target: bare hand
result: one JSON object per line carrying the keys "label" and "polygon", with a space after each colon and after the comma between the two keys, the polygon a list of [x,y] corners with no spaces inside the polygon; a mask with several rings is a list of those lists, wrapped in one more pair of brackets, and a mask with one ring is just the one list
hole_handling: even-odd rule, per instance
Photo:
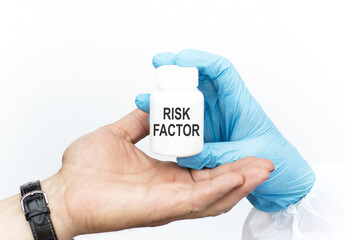
{"label": "bare hand", "polygon": [[52,217],[59,239],[67,239],[77,235],[89,233],[111,231],[134,227],[162,225],[175,220],[218,215],[228,211],[241,199],[251,192],[261,183],[269,178],[269,174],[274,168],[272,163],[265,159],[259,159],[252,157],[242,159],[233,163],[228,163],[213,169],[191,170],[179,167],[175,162],[165,162],[149,157],[134,145],[138,141],[148,135],[149,127],[147,119],[148,114],[136,109],[124,118],[112,124],[103,127],[78,139],[67,148],[64,154],[62,167],[56,175],[42,182],[42,189],[47,192],[50,202]]}

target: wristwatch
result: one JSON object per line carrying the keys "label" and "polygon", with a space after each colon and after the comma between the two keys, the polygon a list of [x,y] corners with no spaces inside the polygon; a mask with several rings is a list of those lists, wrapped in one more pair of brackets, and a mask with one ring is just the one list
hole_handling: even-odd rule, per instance
{"label": "wristwatch", "polygon": [[29,223],[35,240],[58,240],[50,217],[50,210],[47,205],[48,205],[48,201],[46,193],[42,191],[40,181],[34,181],[23,185],[20,188],[21,193],[22,197],[20,203],[26,219]]}

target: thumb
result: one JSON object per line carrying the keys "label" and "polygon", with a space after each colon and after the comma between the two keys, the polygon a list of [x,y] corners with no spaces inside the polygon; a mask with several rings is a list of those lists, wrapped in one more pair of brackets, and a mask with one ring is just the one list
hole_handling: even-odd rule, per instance
{"label": "thumb", "polygon": [[189,168],[196,169],[209,168],[213,168],[219,165],[229,162],[233,162],[239,159],[250,156],[261,157],[260,150],[261,148],[259,143],[253,139],[244,140],[227,142],[219,142],[205,143],[204,148],[202,152],[196,155],[188,157],[182,158],[178,158],[177,162],[179,166]]}
{"label": "thumb", "polygon": [[126,139],[134,144],[149,134],[148,114],[139,110],[140,109],[136,109],[121,119],[114,123],[104,126],[104,128],[106,128]]}

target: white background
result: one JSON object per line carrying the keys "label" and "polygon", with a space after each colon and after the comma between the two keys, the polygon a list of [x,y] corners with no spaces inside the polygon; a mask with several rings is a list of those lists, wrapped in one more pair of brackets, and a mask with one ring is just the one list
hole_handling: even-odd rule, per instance
{"label": "white background", "polygon": [[[136,1],[132,0],[120,1],[0,1],[0,199],[18,193],[18,186],[28,181],[47,178],[60,168],[62,152],[74,139],[103,125],[117,120],[136,107],[134,101],[136,94],[154,90],[154,69],[151,64],[152,55],[164,51],[176,52],[185,48],[201,49],[225,56],[231,60],[242,76],[250,90],[286,137],[296,145],[306,159],[313,164],[317,162],[344,161],[345,83],[344,65],[345,43],[344,27],[345,17],[342,1],[264,1],[176,0]],[[163,227],[127,230],[115,233],[81,236],[76,239],[207,239],[240,239],[242,223],[251,207],[246,199],[229,212],[219,217],[173,223]],[[150,155],[147,138],[137,145]]]}

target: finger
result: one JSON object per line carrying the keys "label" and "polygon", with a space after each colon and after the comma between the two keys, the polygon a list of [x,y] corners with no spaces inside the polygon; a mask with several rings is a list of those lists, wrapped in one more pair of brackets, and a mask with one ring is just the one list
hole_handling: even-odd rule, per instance
{"label": "finger", "polygon": [[[214,176],[216,178],[230,172],[234,173],[238,173],[242,175],[244,179],[244,183],[241,185],[232,189],[226,194],[221,197],[211,204],[208,207],[201,211],[194,211],[188,214],[182,216],[178,216],[161,221],[156,222],[154,225],[162,225],[176,220],[198,218],[210,216],[215,216],[223,213],[228,211],[238,203],[242,199],[254,190],[258,186],[268,178],[269,174],[273,167],[273,163],[268,160],[264,159],[260,159],[253,157],[249,157],[247,158],[241,159],[233,163],[225,164],[214,169],[196,170],[191,170],[196,173],[204,172],[208,174],[200,175],[203,177],[200,179],[210,179]],[[211,175],[211,171],[215,171]],[[217,174],[221,174],[218,177]]]}
{"label": "finger", "polygon": [[264,168],[265,169],[269,170],[271,173],[274,169],[274,166],[272,162],[268,160],[264,159],[260,159],[256,157],[248,157],[235,161],[237,162],[230,162],[216,167],[212,169],[194,170],[192,168],[190,171],[194,180],[198,181],[207,180],[211,180],[219,176],[229,172],[238,172],[242,174],[245,173],[242,171],[248,167]]}
{"label": "finger", "polygon": [[183,219],[183,216],[202,211],[232,190],[233,189],[243,184],[243,177],[241,174],[234,172],[229,172],[219,176],[211,180],[199,181],[195,181],[193,186],[189,187],[184,190],[180,190],[173,195],[173,197],[168,201],[174,204],[163,211],[164,213],[163,221],[156,224],[172,221],[174,219]]}
{"label": "finger", "polygon": [[136,96],[135,103],[138,108],[142,111],[148,113],[149,113],[150,107],[150,94],[140,94]]}
{"label": "finger", "polygon": [[247,139],[245,140],[225,142],[219,142],[205,143],[204,147],[202,152],[196,155],[188,157],[182,158],[177,158],[177,162],[179,166],[195,169],[201,169],[205,167],[209,168],[213,168],[219,165],[229,162],[233,162],[237,160],[245,157],[254,156],[261,158],[267,158],[267,153],[261,149],[268,149],[264,147],[266,141],[258,141],[255,139]]}
{"label": "finger", "polygon": [[[252,96],[245,85],[237,71],[228,59],[217,55],[197,50],[189,49],[185,49],[175,55],[172,53],[162,53],[155,56],[153,60],[154,66],[157,67],[168,64],[176,64],[183,67],[197,67],[199,71],[199,84],[198,89],[204,94],[205,100],[205,140],[209,142],[224,141],[230,141],[230,136],[234,139],[238,139],[236,135],[232,136],[234,124],[240,130],[235,133],[242,138],[250,135],[253,129],[261,129],[266,130],[265,128],[258,125],[258,116],[264,115],[260,106]],[[239,117],[244,116],[242,112],[246,112],[246,121],[239,121]],[[244,122],[249,126],[256,126],[249,129],[243,125]],[[222,119],[221,123],[218,119]]]}
{"label": "finger", "polygon": [[265,182],[265,181],[269,179],[269,171],[264,168],[248,168],[244,174],[245,182],[241,187],[235,189],[227,194],[218,201],[210,206],[202,215],[211,216],[215,216],[227,212],[241,200],[242,198],[247,197],[261,184]]}
{"label": "finger", "polygon": [[196,182],[192,190],[192,195],[190,205],[190,212],[198,212],[202,211],[208,207],[208,206],[216,201],[221,198],[231,190],[238,186],[243,184],[243,177],[241,174],[234,172],[229,172],[216,177],[211,180],[207,181],[202,181]]}
{"label": "finger", "polygon": [[[160,53],[154,56],[152,62],[155,68],[156,68],[163,65],[174,65],[175,63],[175,54],[170,52],[163,52],[165,53]],[[135,102],[136,106],[141,110],[147,113],[149,113],[149,106],[150,94],[140,94],[136,96]]]}
{"label": "finger", "polygon": [[[185,49],[176,54],[169,52],[159,53],[153,57],[153,64],[156,68],[163,65],[169,65],[176,64],[180,66],[187,67],[197,67],[199,71],[200,75],[199,80],[201,82],[207,82],[204,76],[211,80],[216,88],[219,94],[234,92],[234,87],[241,87],[237,84],[243,83],[237,71],[229,60],[223,57],[213,54],[202,51],[190,49]],[[207,94],[209,92],[213,93],[212,89],[207,85],[205,89],[200,83],[201,90]]]}
{"label": "finger", "polygon": [[164,53],[160,53],[154,56],[152,62],[155,68],[158,68],[159,66],[166,65],[175,65],[175,54],[170,52],[162,52]]}
{"label": "finger", "polygon": [[116,134],[121,136],[134,144],[149,134],[148,114],[138,109],[136,109],[118,121],[114,123],[108,125],[104,127],[109,129],[115,133]]}
{"label": "finger", "polygon": [[176,64],[180,66],[189,67],[197,67],[200,74],[208,77],[213,83],[218,92],[219,95],[226,93],[227,95],[235,92],[236,89],[242,81],[237,71],[229,60],[223,57],[213,54],[197,50],[190,49],[186,49],[181,51],[176,55],[175,60]]}
{"label": "finger", "polygon": [[231,172],[233,167],[234,163],[230,162],[217,167],[213,169],[209,169],[197,170],[191,169],[190,171],[192,176],[195,181],[198,181],[211,180],[226,173]]}
{"label": "finger", "polygon": [[189,218],[198,218],[208,216],[215,216],[227,212],[234,206],[243,198],[247,196],[252,192],[262,183],[268,179],[273,164],[268,160],[264,159],[244,158],[246,159],[241,159],[232,165],[233,169],[237,171],[243,175],[245,180],[244,184],[234,189],[212,204],[208,208],[201,212],[195,213],[184,217]]}

